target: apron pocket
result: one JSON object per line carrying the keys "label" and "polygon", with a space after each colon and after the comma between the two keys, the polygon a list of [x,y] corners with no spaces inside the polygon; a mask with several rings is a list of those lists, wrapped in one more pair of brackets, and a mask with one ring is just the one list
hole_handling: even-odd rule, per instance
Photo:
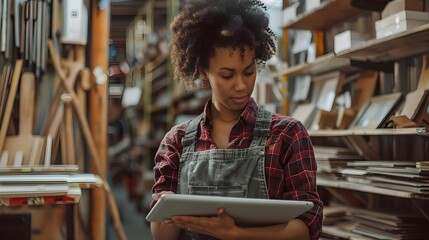
{"label": "apron pocket", "polygon": [[189,194],[194,195],[203,195],[218,196],[239,197],[247,197],[247,185],[242,185],[244,186],[188,186],[189,190]]}

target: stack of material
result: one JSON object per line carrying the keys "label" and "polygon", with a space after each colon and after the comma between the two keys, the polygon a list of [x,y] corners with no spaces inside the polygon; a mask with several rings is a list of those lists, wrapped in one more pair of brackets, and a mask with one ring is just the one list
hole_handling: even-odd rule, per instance
{"label": "stack of material", "polygon": [[0,206],[40,205],[51,204],[78,203],[82,195],[81,188],[101,187],[102,183],[102,179],[96,175],[90,174],[76,174],[64,173],[60,174],[56,173],[52,174],[43,173],[39,174],[31,173],[33,174],[4,174],[0,175]]}
{"label": "stack of material", "polygon": [[356,227],[351,231],[354,233],[373,238],[380,239],[425,239],[429,233],[429,229],[427,229],[427,221],[422,217],[412,214],[387,212],[367,210],[354,209],[349,212],[346,218],[350,221],[357,223]]}
{"label": "stack of material", "polygon": [[317,162],[319,172],[325,172],[330,173],[335,172],[346,167],[348,162],[360,160],[363,160],[362,156],[351,150],[347,148],[335,147],[318,146],[314,146],[315,157]]}
{"label": "stack of material", "polygon": [[[342,207],[336,207],[336,209],[343,209],[344,213],[340,219],[335,222],[331,223],[324,222],[322,238],[320,239],[425,239],[429,231],[425,226],[426,220],[418,215],[409,213],[387,212],[379,210],[366,210]],[[329,207],[327,211],[332,212]]]}
{"label": "stack of material", "polygon": [[[354,170],[363,172],[366,174],[362,174],[361,178],[364,179],[366,184],[381,188],[382,189],[390,189],[410,193],[410,196],[429,195],[429,168],[424,167],[424,162],[386,161],[356,161],[358,162],[349,163],[348,166],[357,168]],[[344,171],[350,171],[353,169],[347,169]]]}

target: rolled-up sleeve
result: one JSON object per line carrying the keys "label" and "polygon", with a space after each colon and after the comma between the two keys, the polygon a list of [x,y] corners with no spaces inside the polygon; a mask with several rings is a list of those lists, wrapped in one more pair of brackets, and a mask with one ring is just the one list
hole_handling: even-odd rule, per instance
{"label": "rolled-up sleeve", "polygon": [[282,154],[283,170],[285,172],[284,185],[286,191],[283,192],[282,198],[285,199],[305,201],[309,201],[313,202],[314,206],[312,209],[301,215],[297,218],[306,223],[309,228],[311,239],[319,239],[322,231],[323,209],[323,204],[317,191],[316,178],[317,167],[312,143],[306,130],[300,122],[296,122],[293,126],[289,126],[285,140],[287,143],[283,146],[286,154]]}
{"label": "rolled-up sleeve", "polygon": [[[153,172],[154,172],[154,180],[155,182],[152,188],[152,193],[159,193],[165,191],[177,192],[178,175],[180,159],[182,148],[181,140],[184,134],[184,129],[187,127],[183,125],[179,125],[174,127],[166,134],[161,143],[155,156]],[[150,206],[151,209],[157,201],[152,200]]]}
{"label": "rolled-up sleeve", "polygon": [[270,197],[292,200],[307,201],[313,202],[314,207],[297,218],[303,221],[309,228],[312,239],[319,239],[322,232],[323,208],[323,203],[320,199],[319,194],[317,190],[316,179],[317,166],[312,143],[306,129],[301,122],[289,117],[279,116],[275,116],[273,120],[273,125],[271,129],[271,137],[268,142],[268,148],[267,163],[272,165],[268,169],[267,173],[272,178],[268,178]]}

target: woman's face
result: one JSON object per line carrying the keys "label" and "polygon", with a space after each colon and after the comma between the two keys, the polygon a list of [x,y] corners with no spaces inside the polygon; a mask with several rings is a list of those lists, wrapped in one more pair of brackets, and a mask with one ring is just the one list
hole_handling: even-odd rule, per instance
{"label": "woman's face", "polygon": [[238,111],[243,109],[249,100],[254,87],[256,76],[256,66],[254,58],[254,52],[249,47],[245,47],[244,55],[242,58],[240,48],[233,49],[232,46],[228,48],[216,48],[215,51],[214,56],[209,59],[209,68],[202,70],[203,77],[209,81],[212,91],[212,101],[217,111],[221,112],[228,111]]}

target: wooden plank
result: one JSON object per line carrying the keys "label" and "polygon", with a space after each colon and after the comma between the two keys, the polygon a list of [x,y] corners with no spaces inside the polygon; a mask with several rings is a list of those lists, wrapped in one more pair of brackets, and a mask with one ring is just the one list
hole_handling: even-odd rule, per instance
{"label": "wooden plank", "polygon": [[358,46],[342,51],[337,54],[338,57],[350,58],[358,60],[385,61],[391,61],[401,59],[429,51],[429,24],[425,24],[408,31],[389,36],[381,39],[375,39],[367,41]]}
{"label": "wooden plank", "polygon": [[339,137],[351,135],[353,134],[353,131],[349,130],[317,130],[315,131],[308,131],[309,135],[312,137]]}
{"label": "wooden plank", "polygon": [[13,75],[9,92],[6,105],[5,104],[5,109],[0,128],[0,154],[3,149],[9,124],[11,119],[13,104],[14,106],[15,98],[20,79],[22,67],[22,60],[17,60],[14,67],[13,71]]}
{"label": "wooden plank", "polygon": [[314,61],[309,63],[293,66],[284,70],[280,74],[284,76],[288,76],[290,77],[302,75],[309,75],[313,76],[337,70],[342,71],[348,72],[352,71],[356,69],[350,65],[350,60],[346,58],[340,58],[336,57],[334,53],[329,53],[320,57],[319,57]]}
{"label": "wooden plank", "polygon": [[290,23],[284,26],[284,28],[295,29],[318,30],[322,30],[335,24],[364,12],[364,10],[356,8],[351,5],[351,0],[330,0],[324,2],[317,8],[308,12],[306,12],[298,16],[296,21]]}
{"label": "wooden plank", "polygon": [[[91,133],[95,144],[99,159],[93,159],[93,161],[98,161],[99,168],[102,180],[106,180],[105,172],[107,168],[107,123],[108,83],[101,84],[97,84],[95,77],[91,78],[91,85],[96,87],[91,88],[89,92],[89,113]],[[109,39],[110,11],[109,7],[102,10],[98,8],[97,1],[92,1],[92,17],[91,21],[92,26],[90,62],[92,71],[98,66],[106,73],[108,68]],[[106,239],[106,196],[102,189],[93,189],[91,203],[91,239]],[[91,166],[91,172],[97,172],[94,166]]]}
{"label": "wooden plank", "polygon": [[403,198],[414,198],[414,195],[412,193],[401,191],[383,188],[381,188],[369,185],[365,185],[361,184],[335,180],[336,181],[327,180],[318,178],[317,181],[317,186],[330,187],[343,189],[347,189],[351,190],[378,194],[388,196],[393,196]]}

